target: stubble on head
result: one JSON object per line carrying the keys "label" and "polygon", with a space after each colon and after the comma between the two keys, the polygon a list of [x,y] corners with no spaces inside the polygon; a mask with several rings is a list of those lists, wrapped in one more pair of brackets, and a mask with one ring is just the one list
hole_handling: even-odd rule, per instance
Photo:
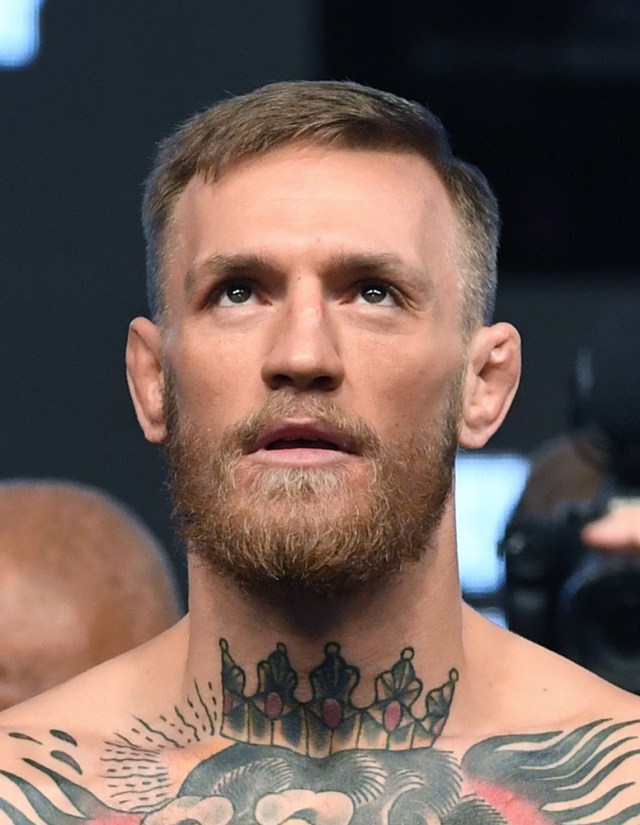
{"label": "stubble on head", "polygon": [[[384,445],[369,425],[357,416],[347,414],[320,392],[303,396],[284,389],[275,393],[260,407],[217,438],[180,416],[173,378],[168,370],[165,377],[165,410],[168,434],[165,446],[175,525],[189,552],[214,573],[229,579],[246,591],[263,594],[285,589],[316,596],[336,596],[351,593],[396,573],[429,552],[451,491],[461,402],[461,374],[454,378],[437,421],[408,430],[403,439]],[[308,417],[328,427],[354,446],[358,457],[329,467],[246,467],[242,462],[247,449],[272,422],[287,417]]]}

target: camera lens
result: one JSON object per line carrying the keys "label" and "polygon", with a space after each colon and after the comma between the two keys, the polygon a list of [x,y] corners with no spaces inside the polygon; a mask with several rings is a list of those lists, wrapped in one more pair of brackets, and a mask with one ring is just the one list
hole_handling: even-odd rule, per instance
{"label": "camera lens", "polygon": [[602,632],[602,644],[623,656],[637,656],[640,652],[640,594],[629,594],[628,589],[629,585],[628,580],[622,581],[619,573],[617,581],[611,581],[606,584],[599,595],[592,619],[592,624]]}
{"label": "camera lens", "polygon": [[565,654],[578,663],[627,690],[640,694],[640,566],[634,561],[602,555],[588,555],[562,588],[558,604],[559,635],[562,640],[562,649]]}

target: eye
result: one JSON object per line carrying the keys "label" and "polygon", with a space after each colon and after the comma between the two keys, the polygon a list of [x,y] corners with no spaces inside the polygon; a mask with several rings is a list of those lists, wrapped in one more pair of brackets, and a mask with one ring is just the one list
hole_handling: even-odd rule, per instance
{"label": "eye", "polygon": [[385,285],[380,283],[367,283],[360,286],[358,295],[367,303],[372,304],[383,304],[388,305],[395,302],[391,289]]}
{"label": "eye", "polygon": [[254,290],[249,284],[238,282],[223,284],[218,291],[217,301],[220,306],[235,306],[251,302],[254,297]]}

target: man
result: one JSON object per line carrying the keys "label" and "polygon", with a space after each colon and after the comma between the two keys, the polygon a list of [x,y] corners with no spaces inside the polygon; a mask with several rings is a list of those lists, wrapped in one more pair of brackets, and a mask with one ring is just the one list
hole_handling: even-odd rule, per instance
{"label": "man", "polygon": [[120,504],[98,490],[68,482],[54,481],[14,480],[0,483],[0,709],[5,709],[152,638],[179,620],[181,614],[176,586],[161,548],[141,522]]}
{"label": "man", "polygon": [[455,552],[452,470],[456,445],[480,448],[500,425],[515,392],[519,371],[519,336],[508,323],[489,324],[498,219],[494,200],[481,174],[452,157],[439,123],[420,106],[350,83],[290,83],[271,86],[212,108],[190,121],[164,144],[146,190],[145,213],[153,321],[137,317],[131,325],[127,351],[129,382],[145,438],[166,447],[176,515],[190,554],[190,616],[166,635],[4,716],[2,807],[9,822],[244,823],[514,823],[639,822],[640,813],[639,700],[483,619],[461,603]]}

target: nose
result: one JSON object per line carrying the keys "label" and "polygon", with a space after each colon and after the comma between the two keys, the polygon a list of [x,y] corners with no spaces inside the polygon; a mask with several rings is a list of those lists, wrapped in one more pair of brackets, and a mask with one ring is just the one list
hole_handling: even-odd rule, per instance
{"label": "nose", "polygon": [[272,335],[269,349],[262,366],[262,379],[270,389],[280,389],[286,387],[301,390],[333,391],[340,386],[344,378],[344,369],[333,320],[326,302],[319,290],[302,289],[294,296],[289,296],[283,304],[282,311],[273,320]]}

